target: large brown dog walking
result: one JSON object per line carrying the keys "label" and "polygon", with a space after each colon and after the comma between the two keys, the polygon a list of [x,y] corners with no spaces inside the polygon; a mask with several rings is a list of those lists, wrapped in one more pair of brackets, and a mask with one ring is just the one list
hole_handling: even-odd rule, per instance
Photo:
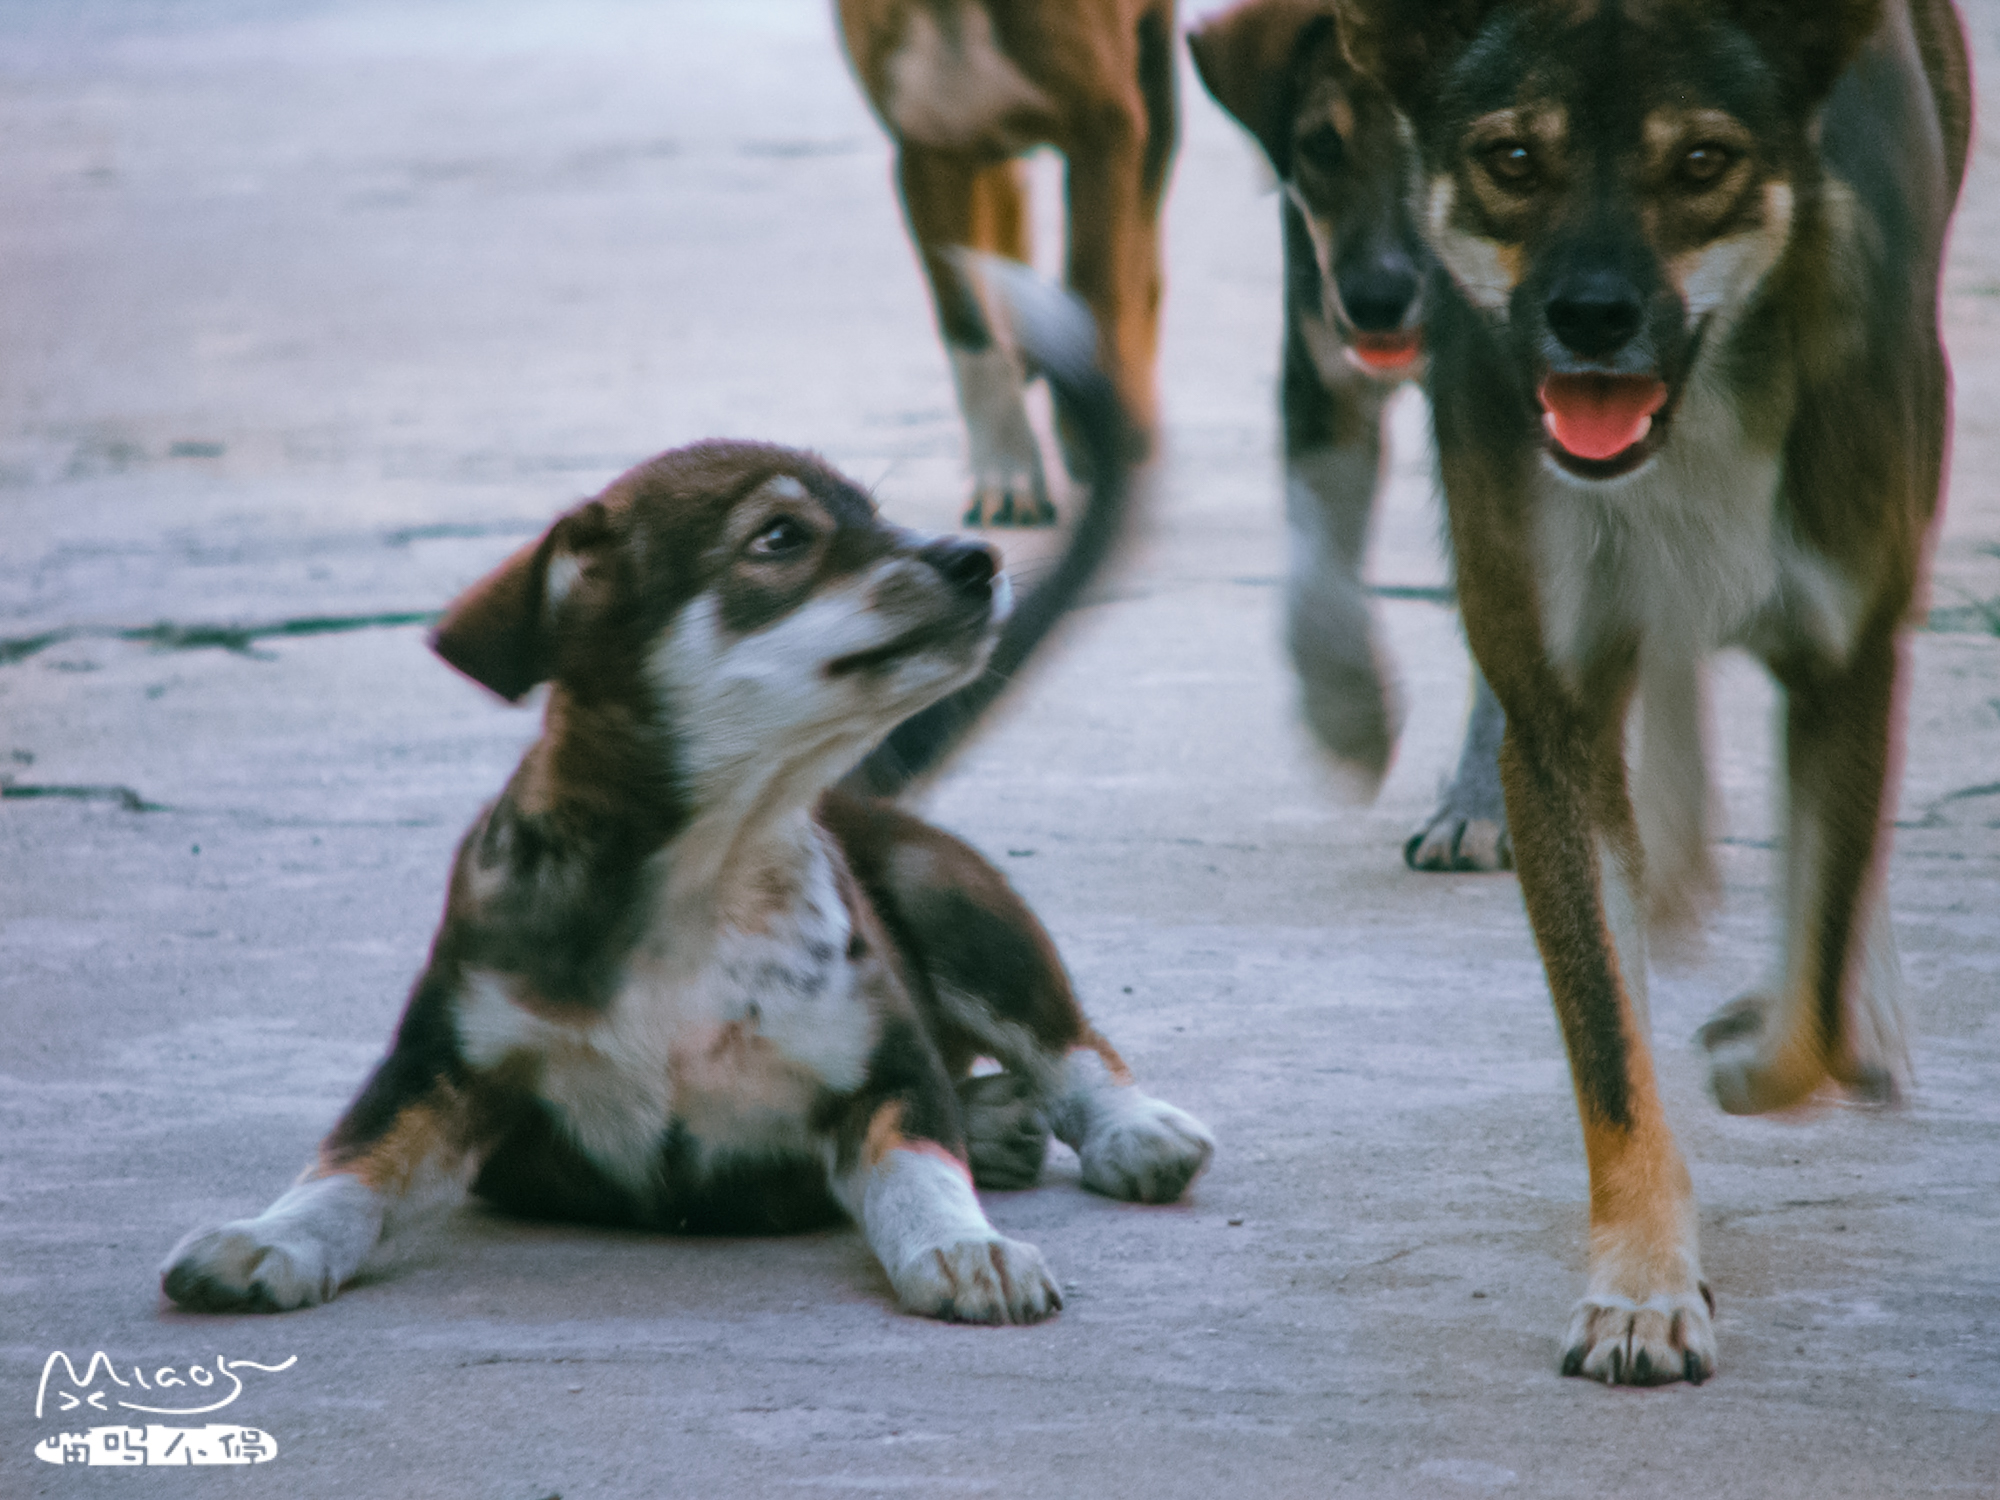
{"label": "large brown dog walking", "polygon": [[[1884,879],[1899,734],[1902,633],[1918,593],[1948,446],[1949,383],[1936,320],[1944,235],[1966,160],[1971,96],[1963,36],[1945,0],[1343,0],[1342,23],[1355,62],[1386,85],[1414,127],[1425,235],[1441,266],[1426,292],[1429,383],[1467,635],[1507,717],[1501,768],[1517,866],[1569,1054],[1590,1169],[1590,1282],[1564,1337],[1563,1369],[1613,1382],[1701,1381],[1716,1366],[1690,1177],[1660,1108],[1646,1006],[1647,912],[1675,909],[1706,871],[1693,677],[1707,652],[1736,643],[1761,656],[1784,691],[1787,814],[1783,957],[1774,974],[1703,1028],[1715,1095],[1733,1113],[1786,1109],[1831,1086],[1874,1099],[1892,1095],[1905,1068]],[[1636,687],[1645,719],[1635,812],[1623,758],[1626,714]]]}

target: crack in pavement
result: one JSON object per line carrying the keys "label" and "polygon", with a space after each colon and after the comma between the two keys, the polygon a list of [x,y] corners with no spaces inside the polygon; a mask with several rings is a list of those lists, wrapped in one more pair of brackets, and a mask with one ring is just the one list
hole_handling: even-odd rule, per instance
{"label": "crack in pavement", "polygon": [[128,811],[141,813],[170,810],[163,805],[147,801],[133,789],[121,784],[27,784],[0,782],[0,799],[60,799],[115,802]]}
{"label": "crack in pavement", "polygon": [[72,640],[94,638],[149,643],[162,650],[221,649],[259,659],[269,659],[268,654],[255,651],[254,642],[275,637],[298,637],[434,623],[442,612],[431,610],[343,616],[308,616],[252,625],[185,624],[163,621],[148,627],[71,627],[24,637],[0,638],[0,666],[17,663],[52,647]]}

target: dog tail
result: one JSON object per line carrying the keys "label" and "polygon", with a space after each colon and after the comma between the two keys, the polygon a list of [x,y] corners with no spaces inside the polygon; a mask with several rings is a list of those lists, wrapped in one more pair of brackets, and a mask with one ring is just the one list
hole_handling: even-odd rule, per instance
{"label": "dog tail", "polygon": [[940,766],[1083,593],[1116,546],[1128,506],[1133,446],[1128,417],[1110,379],[1097,364],[1095,322],[1080,300],[1016,261],[975,251],[954,250],[951,257],[996,336],[1016,346],[1025,369],[1048,379],[1065,424],[1065,443],[1073,470],[1089,477],[1088,497],[1054,566],[1018,599],[981,677],[901,724],[843,780],[848,791],[891,798]]}

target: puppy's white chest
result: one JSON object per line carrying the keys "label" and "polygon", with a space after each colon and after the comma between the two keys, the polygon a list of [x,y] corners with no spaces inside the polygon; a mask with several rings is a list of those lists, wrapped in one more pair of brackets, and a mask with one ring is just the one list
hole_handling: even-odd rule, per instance
{"label": "puppy's white chest", "polygon": [[616,1180],[642,1194],[656,1185],[665,1139],[676,1125],[701,1159],[738,1152],[783,1153],[808,1150],[807,1114],[822,1090],[845,1092],[860,1085],[874,1044],[875,1023],[847,955],[850,918],[825,860],[774,884],[777,899],[719,912],[711,899],[662,898],[656,922],[634,951],[613,1001],[598,1015],[573,1019],[534,1012],[518,1002],[501,975],[473,975],[459,1013],[461,1046],[476,1069],[522,1061],[531,1066],[536,1094],[551,1108],[576,1146]]}

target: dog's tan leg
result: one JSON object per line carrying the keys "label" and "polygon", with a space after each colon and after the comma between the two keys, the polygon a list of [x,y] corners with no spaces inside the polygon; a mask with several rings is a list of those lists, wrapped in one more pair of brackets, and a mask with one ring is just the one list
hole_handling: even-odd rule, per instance
{"label": "dog's tan leg", "polygon": [[470,1141],[468,1112],[460,1092],[440,1082],[399,1107],[387,1119],[371,1120],[361,1108],[384,1079],[381,1072],[297,1183],[259,1215],[188,1235],[172,1250],[162,1268],[162,1289],[177,1304],[199,1311],[284,1311],[326,1302],[363,1267],[382,1239],[461,1202],[478,1165]]}
{"label": "dog's tan leg", "polygon": [[1526,698],[1495,681],[1509,715],[1501,765],[1520,880],[1568,1050],[1590,1174],[1590,1268],[1587,1292],[1576,1308],[1563,1343],[1562,1370],[1615,1383],[1649,1384],[1706,1378],[1716,1362],[1710,1312],[1701,1278],[1693,1187],[1658,1100],[1646,1025],[1643,859],[1626,789],[1621,740],[1625,692],[1606,684],[1585,696],[1605,708],[1589,723],[1551,690]]}
{"label": "dog's tan leg", "polygon": [[1042,525],[1053,521],[1040,452],[1022,401],[1024,374],[1017,352],[993,337],[981,309],[943,252],[978,242],[981,230],[997,238],[1025,234],[1025,207],[1019,200],[1019,186],[1004,170],[971,155],[904,142],[898,156],[899,185],[912,236],[924,265],[966,428],[974,491],[965,519],[968,525]]}
{"label": "dog's tan leg", "polygon": [[980,170],[973,180],[970,227],[967,242],[971,247],[1027,264],[1032,262],[1030,206],[1024,176],[1024,164],[1018,160],[1006,160]]}
{"label": "dog's tan leg", "polygon": [[1786,756],[1789,781],[1784,971],[1771,992],[1752,993],[1725,1008],[1702,1028],[1701,1040],[1711,1053],[1711,1082],[1721,1107],[1735,1114],[1771,1111],[1801,1103],[1829,1080],[1876,1102],[1894,1098],[1906,1081],[1908,1064],[1898,1007],[1896,961],[1884,887],[1882,819],[1892,757],[1898,644],[1886,628],[1864,639],[1841,670],[1794,668],[1781,672],[1787,689]]}
{"label": "dog's tan leg", "polygon": [[1068,283],[1090,306],[1099,328],[1100,360],[1118,388],[1142,453],[1149,450],[1159,427],[1155,370],[1163,281],[1160,263],[1159,218],[1177,129],[1172,56],[1172,5],[1149,10],[1139,21],[1130,83],[1098,99],[1080,113],[1067,138]]}

